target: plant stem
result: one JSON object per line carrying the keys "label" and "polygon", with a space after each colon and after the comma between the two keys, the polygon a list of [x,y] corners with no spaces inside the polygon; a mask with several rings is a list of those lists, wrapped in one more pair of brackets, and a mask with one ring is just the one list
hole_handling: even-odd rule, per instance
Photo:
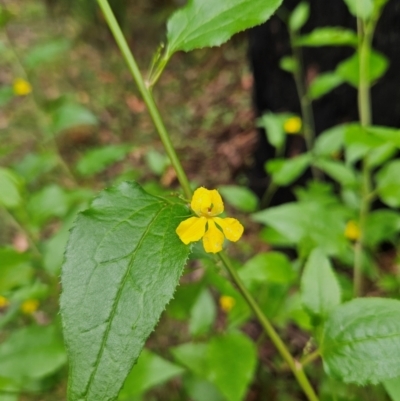
{"label": "plant stem", "polygon": [[127,42],[111,9],[107,0],[97,0],[98,3],[102,10],[109,27],[126,62],[131,73],[142,96],[165,149],[176,172],[178,179],[186,197],[191,198],[192,193],[188,179],[172,144],[170,137],[150,91],[146,85],[133,55],[129,48]]}
{"label": "plant stem", "polygon": [[[122,32],[115,18],[107,0],[97,0],[104,14],[106,20],[125,59],[149,111],[158,133],[175,169],[180,183],[184,191],[186,197],[190,199],[193,195],[185,172],[182,167],[163,122],[160,114],[150,91],[145,84],[135,60],[129,48]],[[299,384],[310,401],[319,401],[303,370],[302,365],[293,358],[286,346],[275,330],[254,299],[245,287],[225,254],[221,251],[218,255],[230,274],[234,282],[238,287],[245,300],[254,312],[256,316],[284,359],[290,367]]]}
{"label": "plant stem", "polygon": [[[357,25],[359,41],[358,49],[359,61],[359,76],[358,99],[358,104],[360,123],[362,127],[368,127],[371,123],[371,103],[370,94],[369,71],[369,59],[374,28],[374,23],[367,23],[357,18]],[[355,297],[361,296],[363,292],[363,278],[362,269],[366,222],[371,205],[371,173],[365,156],[362,163],[361,201],[359,219],[360,236],[355,244],[353,288]]]}
{"label": "plant stem", "polygon": [[318,401],[318,398],[313,389],[303,369],[302,364],[295,360],[282,340],[251,294],[244,285],[232,264],[226,255],[222,252],[217,255],[228,271],[232,279],[237,286],[243,297],[254,313],[269,337],[282,357],[289,366],[303,391],[307,397],[309,401]]}
{"label": "plant stem", "polygon": [[[312,106],[312,102],[307,92],[305,84],[304,85],[303,57],[301,49],[296,44],[297,36],[297,32],[293,31],[289,28],[290,43],[295,61],[295,67],[293,73],[297,91],[300,102],[301,111],[303,122],[303,130],[307,151],[313,152],[315,133],[314,115]],[[314,179],[321,179],[321,173],[312,164],[311,169]]]}

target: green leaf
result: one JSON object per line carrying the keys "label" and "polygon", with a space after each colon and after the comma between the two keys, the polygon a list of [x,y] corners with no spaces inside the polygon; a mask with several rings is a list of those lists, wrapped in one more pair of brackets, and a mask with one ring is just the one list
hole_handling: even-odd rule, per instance
{"label": "green leaf", "polygon": [[333,179],[340,183],[341,185],[346,186],[353,186],[357,185],[357,177],[355,171],[351,167],[347,166],[342,162],[322,159],[319,159],[315,161],[314,165],[318,168],[324,172]]}
{"label": "green leaf", "polygon": [[32,69],[53,61],[58,58],[64,55],[68,51],[70,47],[70,42],[66,39],[62,38],[49,41],[39,44],[35,46],[29,50],[24,58],[24,64],[28,69]]}
{"label": "green leaf", "polygon": [[170,163],[169,159],[166,155],[159,152],[155,150],[151,149],[146,153],[145,158],[147,164],[152,172],[157,175],[162,175],[167,167]]}
{"label": "green leaf", "polygon": [[14,165],[15,171],[24,178],[27,182],[31,183],[42,175],[48,172],[58,164],[57,157],[54,153],[39,153],[41,154],[30,153],[25,156],[21,161]]}
{"label": "green leaf", "polygon": [[392,379],[383,381],[383,385],[388,395],[391,397],[392,401],[400,401],[400,377],[397,377]]}
{"label": "green leaf", "polygon": [[212,339],[209,344],[208,351],[208,359],[211,370],[208,376],[221,392],[226,397],[228,401],[241,401],[245,394],[248,386],[252,380],[256,365],[257,360],[255,347],[252,341],[244,335],[240,333],[230,333]]}
{"label": "green leaf", "polygon": [[345,254],[348,249],[348,244],[346,239],[343,234],[345,225],[348,218],[345,210],[342,205],[334,202],[323,202],[317,199],[309,200],[303,202],[291,203],[267,209],[252,215],[252,219],[256,221],[267,225],[273,228],[289,240],[298,245],[307,245],[309,251],[315,247],[319,247],[325,251],[328,255],[335,255],[339,256]]}
{"label": "green leaf", "polygon": [[377,184],[377,188],[379,196],[383,202],[392,207],[400,207],[400,160],[394,160],[384,166],[376,175]]}
{"label": "green leaf", "polygon": [[212,296],[208,290],[204,289],[200,294],[193,306],[191,310],[191,315],[189,321],[189,333],[193,336],[200,336],[208,333],[212,326],[216,317],[216,308],[214,300]]}
{"label": "green leaf", "polygon": [[311,33],[301,36],[295,43],[295,45],[300,46],[316,47],[325,46],[357,46],[358,40],[356,33],[354,31],[340,27],[323,27],[314,29]]}
{"label": "green leaf", "polygon": [[327,373],[348,383],[366,384],[370,383],[375,384],[381,381],[400,376],[400,366],[399,362],[400,356],[400,301],[396,300],[379,298],[364,298],[354,300],[337,307],[330,315],[326,323],[320,347],[325,369]]}
{"label": "green leaf", "polygon": [[234,34],[265,22],[272,15],[282,2],[282,0],[221,0],[217,2],[210,0],[190,0],[185,6],[173,14],[169,20],[167,26],[168,50],[168,58],[178,50],[189,51],[199,48],[215,46],[219,46],[228,40]]}
{"label": "green leaf", "polygon": [[186,344],[176,348],[172,351],[176,359],[199,376],[213,383],[228,401],[241,401],[253,376],[256,365],[256,353],[254,344],[244,335],[240,333],[229,333],[224,335],[212,338],[208,344]]}
{"label": "green leaf", "polygon": [[14,331],[0,346],[0,376],[9,377],[17,380],[30,379],[39,380],[54,373],[62,367],[66,362],[66,356],[61,337],[54,325],[45,327],[41,326],[30,326]]}
{"label": "green leaf", "polygon": [[280,186],[285,186],[289,185],[304,173],[304,172],[310,164],[311,160],[311,154],[306,153],[302,155],[294,157],[290,159],[274,159],[267,163],[267,172],[272,174],[272,181],[276,184]]}
{"label": "green leaf", "polygon": [[275,147],[279,149],[284,145],[286,138],[284,127],[284,122],[288,115],[283,116],[269,112],[262,115],[257,121],[257,125],[265,129],[268,141]]}
{"label": "green leaf", "polygon": [[32,196],[27,205],[27,209],[32,221],[39,225],[44,223],[51,217],[63,217],[67,213],[69,206],[68,196],[65,190],[57,185],[52,184],[37,192]]}
{"label": "green leaf", "polygon": [[298,67],[297,61],[291,56],[285,56],[280,59],[280,68],[285,71],[293,74],[296,70]]}
{"label": "green leaf", "polygon": [[301,279],[301,296],[303,305],[311,314],[324,319],[335,307],[341,303],[341,292],[340,287],[329,260],[326,256],[320,249],[316,248],[312,252],[309,257],[305,266]]}
{"label": "green leaf", "polygon": [[132,149],[132,145],[109,145],[102,148],[93,149],[85,153],[85,154],[79,161],[76,167],[79,174],[83,176],[91,176],[101,172],[111,165],[119,161],[123,160],[128,152]]}
{"label": "green leaf", "polygon": [[289,26],[292,31],[297,31],[301,29],[307,21],[309,19],[310,11],[310,7],[308,3],[304,2],[300,2],[295,8],[291,14],[289,18]]}
{"label": "green leaf", "polygon": [[58,134],[63,131],[71,129],[76,127],[87,126],[95,126],[99,123],[96,117],[92,112],[82,105],[68,102],[63,104],[53,111],[52,118],[52,128],[55,134]]}
{"label": "green leaf", "polygon": [[315,100],[321,97],[330,92],[344,82],[343,78],[339,76],[333,72],[328,72],[319,75],[312,81],[308,89],[309,95],[311,99]]}
{"label": "green leaf", "polygon": [[8,208],[13,208],[19,206],[22,200],[20,192],[22,185],[22,181],[12,170],[0,167],[0,204]]}
{"label": "green leaf", "polygon": [[400,214],[392,210],[376,210],[369,213],[367,217],[366,223],[365,234],[365,241],[367,245],[372,247],[375,246],[384,241],[395,240],[395,236],[400,230]]}
{"label": "green leaf", "polygon": [[138,357],[146,340],[158,321],[163,310],[173,295],[189,253],[190,248],[181,242],[175,232],[176,227],[188,213],[187,207],[148,194],[136,183],[125,182],[100,193],[89,209],[79,215],[71,232],[66,251],[62,274],[61,312],[63,320],[64,334],[70,359],[69,400],[110,401],[115,399],[125,379]]}
{"label": "green leaf", "polygon": [[[357,52],[354,55],[338,64],[336,70],[336,74],[344,80],[350,84],[357,88],[359,83],[359,57]],[[371,84],[378,79],[384,75],[388,68],[389,64],[388,59],[383,55],[375,51],[371,50],[369,61],[368,78],[368,82]]]}
{"label": "green leaf", "polygon": [[30,258],[29,254],[22,254],[10,248],[0,248],[0,294],[20,286],[27,284],[33,276],[33,270],[30,265],[26,263]]}
{"label": "green leaf", "polygon": [[119,395],[118,400],[128,400],[135,396],[142,394],[146,391],[153,387],[161,384],[177,376],[181,375],[184,371],[181,367],[174,364],[149,351],[144,349],[138,360],[138,363],[133,368],[126,379],[123,387]]}
{"label": "green leaf", "polygon": [[339,152],[343,146],[345,133],[345,129],[343,125],[337,125],[322,132],[316,139],[314,147],[315,154],[318,155],[331,156]]}
{"label": "green leaf", "polygon": [[261,253],[247,261],[239,271],[239,275],[248,287],[251,287],[253,283],[259,283],[263,284],[267,283],[284,284],[289,284],[293,282],[296,277],[296,274],[287,256],[278,252],[270,252],[266,253]]}
{"label": "green leaf", "polygon": [[199,378],[195,376],[190,376],[184,379],[184,387],[187,393],[191,400],[196,401],[225,401],[225,399],[214,385],[207,381]]}
{"label": "green leaf", "polygon": [[218,189],[221,194],[226,202],[235,208],[240,211],[247,212],[253,212],[257,209],[258,205],[258,199],[256,195],[252,191],[245,187],[232,185],[227,186],[220,186]]}
{"label": "green leaf", "polygon": [[348,7],[351,14],[364,20],[371,16],[372,13],[374,9],[374,0],[344,0]]}

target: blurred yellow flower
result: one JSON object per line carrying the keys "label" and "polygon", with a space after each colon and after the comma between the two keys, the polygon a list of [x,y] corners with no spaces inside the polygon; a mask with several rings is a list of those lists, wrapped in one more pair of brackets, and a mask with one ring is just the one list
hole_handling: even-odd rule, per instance
{"label": "blurred yellow flower", "polygon": [[295,117],[288,118],[284,123],[284,129],[287,134],[297,134],[301,131],[302,125],[302,121],[300,117],[294,116]]}
{"label": "blurred yellow flower", "polygon": [[[188,244],[199,240],[203,237],[203,245],[206,252],[211,253],[221,252],[225,236],[229,240],[235,242],[239,240],[243,233],[244,229],[241,223],[237,220],[233,218],[225,218],[215,217],[224,211],[224,207],[222,199],[217,190],[209,190],[203,187],[199,187],[194,193],[191,203],[191,207],[198,217],[191,217],[181,222],[175,231],[183,243]],[[216,223],[222,230],[217,228]],[[209,229],[206,231],[206,224]]]}
{"label": "blurred yellow flower", "polygon": [[25,300],[21,305],[20,308],[23,313],[28,315],[33,313],[38,310],[39,305],[39,301],[35,299]]}
{"label": "blurred yellow flower", "polygon": [[14,93],[18,96],[25,96],[32,92],[32,87],[29,82],[22,78],[18,78],[14,80],[13,85],[13,89]]}
{"label": "blurred yellow flower", "polygon": [[235,300],[233,297],[225,295],[224,295],[220,297],[219,302],[220,306],[223,311],[227,313],[232,310],[232,309],[234,306],[236,301]]}
{"label": "blurred yellow flower", "polygon": [[0,296],[0,309],[7,307],[9,304],[9,302],[7,298],[3,296]]}
{"label": "blurred yellow flower", "polygon": [[346,225],[344,234],[347,239],[354,241],[359,240],[361,233],[359,226],[357,222],[353,220],[350,220]]}

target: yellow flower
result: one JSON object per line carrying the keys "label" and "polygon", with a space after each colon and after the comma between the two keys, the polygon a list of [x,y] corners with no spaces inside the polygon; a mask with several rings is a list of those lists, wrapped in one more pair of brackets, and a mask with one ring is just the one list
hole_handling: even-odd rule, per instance
{"label": "yellow flower", "polygon": [[9,302],[7,298],[3,296],[0,296],[0,309],[7,307],[9,304]]}
{"label": "yellow flower", "polygon": [[294,116],[295,117],[288,118],[284,123],[284,129],[287,134],[297,134],[301,131],[302,125],[302,121],[300,117]]}
{"label": "yellow flower", "polygon": [[28,315],[33,313],[38,309],[39,305],[39,301],[35,299],[25,300],[21,305],[20,308],[23,313]]}
{"label": "yellow flower", "polygon": [[14,80],[13,85],[13,90],[16,95],[21,96],[25,96],[32,92],[32,87],[29,82],[21,78],[18,78]]}
{"label": "yellow flower", "polygon": [[355,241],[358,240],[361,234],[361,232],[359,226],[357,222],[353,220],[350,220],[346,225],[345,231],[344,234],[347,239]]}
{"label": "yellow flower", "polygon": [[224,295],[220,297],[219,302],[220,306],[223,311],[227,313],[232,310],[232,309],[234,306],[236,301],[235,300],[233,297],[225,295]]}
{"label": "yellow flower", "polygon": [[[224,211],[224,207],[222,199],[217,190],[208,190],[203,187],[199,187],[194,193],[191,203],[191,207],[198,217],[191,217],[181,222],[175,231],[183,243],[188,244],[199,240],[203,237],[203,243],[205,251],[209,253],[221,252],[224,240],[224,236],[229,240],[235,242],[239,240],[243,233],[244,229],[241,223],[237,220],[233,218],[225,218],[215,217]],[[217,228],[216,223],[222,230]],[[208,229],[206,230],[206,224]]]}

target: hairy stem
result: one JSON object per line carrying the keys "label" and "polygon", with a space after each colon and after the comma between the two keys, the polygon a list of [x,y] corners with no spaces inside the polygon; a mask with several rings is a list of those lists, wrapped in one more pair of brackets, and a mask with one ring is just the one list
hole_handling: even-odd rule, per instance
{"label": "hairy stem", "polygon": [[282,357],[286,362],[288,364],[304,393],[307,397],[309,401],[318,401],[318,398],[313,389],[303,369],[302,364],[295,360],[282,340],[268,319],[262,311],[258,304],[244,285],[230,261],[224,253],[219,253],[218,256],[228,271],[233,281],[237,286],[243,297],[258,319],[266,333],[273,343]]}
{"label": "hairy stem", "polygon": [[186,197],[191,198],[192,191],[191,190],[188,179],[184,171],[180,161],[173,146],[169,135],[155,102],[151,92],[146,85],[133,55],[129,48],[126,40],[111,9],[107,0],[97,0],[102,10],[108,25],[125,60],[131,73],[142,96],[165,149],[176,172],[178,179]]}

